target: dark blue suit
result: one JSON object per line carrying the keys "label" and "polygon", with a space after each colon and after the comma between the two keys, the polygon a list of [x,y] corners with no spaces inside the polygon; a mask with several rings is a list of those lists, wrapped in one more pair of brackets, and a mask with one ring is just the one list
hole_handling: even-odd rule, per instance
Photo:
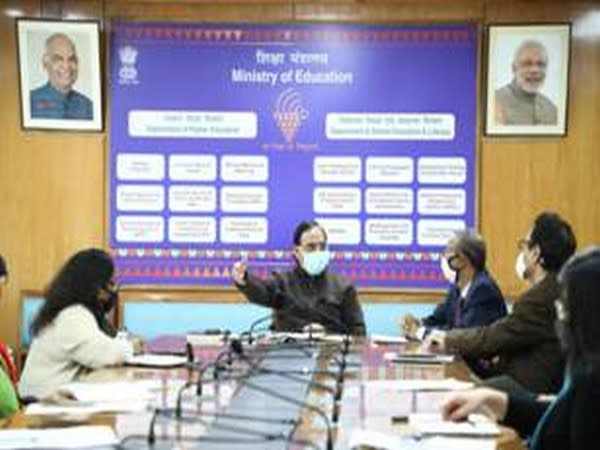
{"label": "dark blue suit", "polygon": [[[444,301],[437,306],[432,315],[423,319],[423,325],[429,328],[447,329],[476,327],[488,325],[507,314],[505,302],[498,285],[485,270],[476,273],[474,277],[464,300],[460,301],[460,290],[456,284],[451,286]],[[458,312],[456,307],[461,308]]]}
{"label": "dark blue suit", "polygon": [[93,120],[93,106],[92,101],[82,94],[74,90],[64,94],[55,89],[50,83],[46,84],[30,92],[31,118]]}

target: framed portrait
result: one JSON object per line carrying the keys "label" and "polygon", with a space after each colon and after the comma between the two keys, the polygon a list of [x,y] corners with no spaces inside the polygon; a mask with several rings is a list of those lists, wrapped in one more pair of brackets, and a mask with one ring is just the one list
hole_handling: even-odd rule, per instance
{"label": "framed portrait", "polygon": [[490,25],[488,29],[487,50],[487,60],[485,134],[491,136],[564,136],[567,132],[567,117],[571,24],[535,24],[533,25]]}
{"label": "framed portrait", "polygon": [[16,21],[22,128],[27,129],[37,129],[99,131],[103,130],[102,86],[100,64],[100,40],[99,21],[67,21],[28,19],[23,18]]}

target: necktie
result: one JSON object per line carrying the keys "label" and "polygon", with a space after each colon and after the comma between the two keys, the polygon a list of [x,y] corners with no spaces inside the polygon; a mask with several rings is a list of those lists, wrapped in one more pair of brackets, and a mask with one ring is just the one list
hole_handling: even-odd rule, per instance
{"label": "necktie", "polygon": [[463,310],[465,299],[461,296],[459,296],[455,305],[454,318],[453,328],[460,328],[461,324],[462,308]]}

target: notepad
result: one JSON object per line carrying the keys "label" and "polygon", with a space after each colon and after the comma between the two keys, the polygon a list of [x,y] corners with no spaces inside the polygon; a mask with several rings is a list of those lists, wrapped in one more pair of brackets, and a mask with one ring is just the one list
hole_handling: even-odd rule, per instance
{"label": "notepad", "polygon": [[187,363],[187,358],[183,356],[169,355],[145,354],[140,355],[136,355],[130,358],[126,361],[126,365],[160,368],[166,368],[182,366]]}

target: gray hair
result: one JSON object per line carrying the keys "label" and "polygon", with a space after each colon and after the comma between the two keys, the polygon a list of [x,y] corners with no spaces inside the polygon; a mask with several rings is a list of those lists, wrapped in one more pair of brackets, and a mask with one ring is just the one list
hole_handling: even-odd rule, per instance
{"label": "gray hair", "polygon": [[455,247],[456,251],[462,253],[470,262],[473,267],[478,271],[484,270],[486,266],[486,245],[482,237],[478,233],[473,230],[465,230],[455,233],[454,238],[456,242]]}

